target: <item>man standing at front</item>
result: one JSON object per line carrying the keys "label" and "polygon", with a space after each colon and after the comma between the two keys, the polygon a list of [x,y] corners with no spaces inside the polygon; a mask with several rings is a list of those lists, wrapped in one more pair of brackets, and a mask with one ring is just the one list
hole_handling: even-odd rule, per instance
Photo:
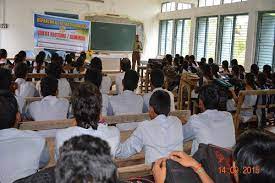
{"label": "man standing at front", "polygon": [[140,40],[139,42],[139,37],[137,34],[136,37],[134,44],[132,58],[132,69],[135,70],[136,63],[136,61],[138,66],[136,67],[140,66],[140,58],[141,58],[140,54],[143,50],[142,44]]}

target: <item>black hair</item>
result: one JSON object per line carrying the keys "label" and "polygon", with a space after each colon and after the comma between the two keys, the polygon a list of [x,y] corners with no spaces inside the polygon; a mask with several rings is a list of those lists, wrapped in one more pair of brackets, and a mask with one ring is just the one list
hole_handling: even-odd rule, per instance
{"label": "black hair", "polygon": [[213,85],[204,85],[206,86],[202,86],[199,91],[199,98],[203,103],[206,109],[207,110],[211,110],[218,109],[219,103],[219,93],[217,87],[216,87]]}
{"label": "black hair", "polygon": [[184,68],[185,71],[188,71],[189,64],[188,61],[184,60],[182,64],[182,68],[181,72],[182,72]]}
{"label": "black hair", "polygon": [[188,55],[186,55],[185,58],[186,61],[189,61],[190,56]]}
{"label": "black hair", "polygon": [[236,65],[232,67],[232,74],[233,74],[238,77],[240,76],[240,67],[237,65]]}
{"label": "black hair", "polygon": [[202,62],[200,63],[204,65],[202,66],[203,70],[203,75],[207,77],[208,79],[213,80],[213,74],[211,66],[208,64],[203,64],[204,62]]}
{"label": "black hair", "polygon": [[257,79],[259,86],[261,87],[265,85],[266,85],[267,81],[267,76],[263,73],[259,73]]}
{"label": "black hair", "polygon": [[73,61],[73,60],[70,54],[67,54],[65,58],[65,63],[71,65]]}
{"label": "black hair", "polygon": [[70,55],[72,59],[75,59],[76,55],[75,57],[75,53],[72,52],[68,55]]}
{"label": "black hair", "polygon": [[46,53],[43,51],[41,51],[37,54],[39,55],[43,58],[43,62],[46,57]]}
{"label": "black hair", "polygon": [[220,77],[218,73],[219,73],[219,65],[213,63],[212,65],[211,63],[212,72],[215,77],[218,78]]}
{"label": "black hair", "polygon": [[214,59],[213,58],[209,58],[208,60],[208,64],[213,64],[214,63]]}
{"label": "black hair", "polygon": [[166,56],[165,57],[169,64],[170,65],[172,65],[173,59],[172,55],[170,54],[166,54]]}
{"label": "black hair", "polygon": [[100,71],[96,69],[88,69],[85,74],[85,81],[91,82],[92,83],[98,87],[99,88],[100,88],[102,81],[102,75],[101,71]]}
{"label": "black hair", "polygon": [[18,104],[16,99],[12,93],[8,90],[0,90],[0,130],[9,128],[13,128],[16,121],[16,115],[18,112]]}
{"label": "black hair", "polygon": [[46,56],[45,52],[38,52],[40,53],[36,56],[35,60],[36,64],[36,67],[37,73],[40,73],[42,66],[44,62]]}
{"label": "black hair", "polygon": [[254,74],[256,77],[259,73],[259,68],[257,64],[252,64],[251,67],[250,72]]}
{"label": "black hair", "polygon": [[238,62],[237,59],[232,59],[231,62],[231,67],[238,66]]}
{"label": "black hair", "polygon": [[185,60],[183,56],[181,56],[180,55],[179,60],[180,65],[182,65],[184,61]]}
{"label": "black hair", "polygon": [[50,96],[55,96],[58,90],[58,80],[56,78],[49,76],[44,78],[41,81],[41,93],[43,97]]}
{"label": "black hair", "polygon": [[112,159],[111,152],[110,148],[107,142],[99,138],[87,135],[83,135],[74,137],[64,143],[60,150],[60,157],[56,164],[55,171],[56,182],[61,183],[69,183],[73,182],[86,183],[90,182],[95,183],[117,183],[117,168]]}
{"label": "black hair", "polygon": [[253,90],[256,90],[256,86],[255,75],[251,73],[247,73],[245,76],[246,84],[250,86],[250,88],[251,86]]}
{"label": "black hair", "polygon": [[10,90],[10,88],[12,84],[12,75],[10,70],[2,68],[0,68],[0,90]]}
{"label": "black hair", "polygon": [[196,56],[193,55],[189,56],[189,61],[195,61],[195,57]]}
{"label": "black hair", "polygon": [[164,74],[162,70],[158,69],[154,69],[151,71],[150,78],[151,76],[150,80],[151,78],[151,84],[156,88],[162,87],[164,83]]}
{"label": "black hair", "polygon": [[[260,182],[271,183],[275,182],[275,139],[273,135],[265,133],[266,132],[255,130],[251,130],[243,133],[239,138],[235,146],[233,154],[233,158],[236,163],[236,165],[240,171],[238,171],[239,179],[239,183],[258,183]],[[248,172],[245,171],[249,168]]]}
{"label": "black hair", "polygon": [[133,91],[137,88],[139,79],[139,76],[137,72],[133,70],[130,70],[126,72],[124,78],[122,82],[123,84],[124,90],[128,90]]}
{"label": "black hair", "polygon": [[0,49],[0,59],[6,59],[7,57],[7,51],[4,49]]}
{"label": "black hair", "polygon": [[179,57],[175,57],[174,60],[174,65],[177,67],[179,67],[180,63],[180,58]]}
{"label": "black hair", "polygon": [[22,56],[22,59],[25,59],[26,57],[27,56],[25,51],[21,50],[21,52],[20,50],[18,54],[21,58]]}
{"label": "black hair", "polygon": [[14,58],[14,62],[15,64],[22,63],[23,62],[23,58],[18,54],[16,54]]}
{"label": "black hair", "polygon": [[201,59],[201,63],[206,63],[206,58],[202,57]]}
{"label": "black hair", "polygon": [[81,83],[78,88],[75,89],[72,95],[72,100],[71,98],[73,112],[75,119],[76,117],[77,125],[79,126],[87,129],[91,127],[95,130],[97,130],[101,112],[102,102],[102,96],[98,87],[93,84],[89,82],[84,82],[86,83]]}
{"label": "black hair", "polygon": [[222,66],[224,70],[225,69],[228,70],[229,66],[229,64],[227,60],[225,60],[222,62]]}
{"label": "black hair", "polygon": [[162,115],[168,116],[168,115],[170,112],[172,106],[171,105],[171,101],[170,96],[166,91],[160,90],[156,90],[152,95],[149,101],[149,106],[153,108],[155,113],[158,115],[164,114]]}
{"label": "black hair", "polygon": [[81,56],[84,61],[86,60],[86,53],[85,52],[81,52],[80,54],[80,58]]}
{"label": "black hair", "polygon": [[131,63],[129,59],[127,58],[123,58],[120,62],[120,67],[123,72],[125,72],[131,69]]}
{"label": "black hair", "polygon": [[100,71],[102,71],[103,67],[102,66],[102,61],[99,57],[95,57],[91,60],[90,67],[90,68],[97,69]]}
{"label": "black hair", "polygon": [[57,78],[55,79],[60,79],[61,77],[62,70],[62,66],[59,64],[55,62],[54,63],[50,63],[48,64],[46,70],[46,74],[49,76]]}
{"label": "black hair", "polygon": [[268,79],[271,79],[271,75],[272,67],[269,65],[264,65],[263,68],[263,73],[265,73]]}
{"label": "black hair", "polygon": [[14,71],[16,79],[17,78],[26,78],[28,72],[28,68],[27,64],[22,62],[23,63],[20,63],[16,64]]}

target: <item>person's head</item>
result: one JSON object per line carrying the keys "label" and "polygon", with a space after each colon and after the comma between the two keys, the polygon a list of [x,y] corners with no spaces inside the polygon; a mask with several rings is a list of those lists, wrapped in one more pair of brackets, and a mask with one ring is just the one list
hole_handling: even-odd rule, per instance
{"label": "person's head", "polygon": [[214,110],[218,109],[219,101],[219,93],[217,88],[213,85],[206,85],[202,87],[199,92],[199,107],[202,112],[206,110]]}
{"label": "person's head", "polygon": [[21,63],[16,64],[14,71],[16,79],[17,78],[21,78],[25,79],[27,76],[28,71],[28,67],[26,63],[21,62]]}
{"label": "person's head", "polygon": [[257,80],[258,84],[260,87],[266,85],[267,81],[267,76],[263,73],[259,73],[257,77]]}
{"label": "person's head", "polygon": [[137,88],[139,79],[139,76],[137,72],[133,70],[130,70],[126,72],[123,80],[122,81],[122,85],[123,83],[124,90],[128,90],[133,91]]}
{"label": "person's head", "polygon": [[43,97],[52,96],[56,96],[58,92],[58,80],[56,78],[49,76],[46,77],[41,80],[41,93]]}
{"label": "person's head", "polygon": [[71,52],[70,55],[73,60],[75,60],[76,56],[75,57],[75,53]]}
{"label": "person's head", "polygon": [[0,59],[6,59],[7,57],[7,51],[4,49],[0,49]]}
{"label": "person's head", "polygon": [[13,94],[7,90],[0,90],[0,130],[11,128],[15,127],[17,123],[21,121],[20,115],[18,111],[18,106],[17,101]]}
{"label": "person's head", "polygon": [[65,63],[70,65],[71,63],[72,65],[73,60],[70,54],[67,54],[65,58]]}
{"label": "person's head", "polygon": [[234,77],[239,78],[240,76],[240,69],[238,65],[236,65],[232,67],[232,69],[231,73]]}
{"label": "person's head", "polygon": [[80,58],[81,56],[84,61],[84,63],[87,57],[85,52],[81,52],[80,54]]}
{"label": "person's head", "polygon": [[188,63],[189,59],[189,55],[186,55],[185,57],[185,61],[187,61]]}
{"label": "person's head", "polygon": [[53,63],[48,64],[46,70],[46,74],[49,76],[57,78],[55,79],[60,79],[62,71],[62,66],[59,64],[55,62]]}
{"label": "person's head", "polygon": [[180,63],[180,58],[179,57],[175,57],[174,60],[174,66],[179,67]]}
{"label": "person's head", "polygon": [[46,57],[46,53],[43,51],[41,51],[37,54],[41,56],[42,59],[43,57],[43,61],[44,61]]}
{"label": "person's head", "polygon": [[202,57],[201,59],[201,63],[207,64],[206,63],[206,58]]}
{"label": "person's head", "polygon": [[10,70],[2,68],[0,68],[0,90],[10,90],[10,88],[12,84],[12,75]]}
{"label": "person's head", "polygon": [[[233,154],[234,166],[239,169],[238,173],[235,177],[239,183],[258,183],[262,182],[269,183],[275,182],[275,137],[262,131],[255,130],[251,130],[243,133],[239,138],[234,148]],[[248,172],[244,170],[249,169]]]}
{"label": "person's head", "polygon": [[212,72],[215,77],[217,77],[219,72],[219,65],[215,64],[211,64]]}
{"label": "person's head", "polygon": [[231,62],[231,67],[238,66],[238,62],[237,59],[232,59]]}
{"label": "person's head", "polygon": [[59,149],[60,153],[60,157],[57,162],[55,169],[55,174],[56,182],[61,183],[66,183],[77,182],[86,183],[90,182],[95,183],[117,183],[117,168],[112,160],[111,151],[109,146],[107,142],[99,138],[88,135],[83,135],[74,137],[64,142],[63,146]]}
{"label": "person's head", "polygon": [[153,88],[161,88],[163,86],[164,82],[164,74],[162,70],[158,69],[153,69],[151,72],[150,77],[150,81]]}
{"label": "person's head", "polygon": [[123,58],[120,62],[120,67],[123,72],[125,72],[131,69],[131,61],[127,58]]}
{"label": "person's head", "polygon": [[102,71],[102,61],[99,57],[95,57],[91,60],[90,67],[91,68],[96,69],[100,71]]}
{"label": "person's head", "polygon": [[173,59],[172,55],[171,54],[167,54],[165,57],[169,65],[172,65]]}
{"label": "person's head", "polygon": [[251,73],[247,73],[245,76],[245,80],[246,84],[247,85],[254,89],[256,89],[256,84],[255,75]]}
{"label": "person's head", "polygon": [[180,54],[175,54],[175,58],[179,58],[180,56]]}
{"label": "person's head", "polygon": [[93,84],[89,82],[84,82],[86,83],[81,83],[74,91],[71,98],[72,106],[73,113],[76,120],[78,126],[86,129],[91,128],[95,130],[97,130],[101,112],[102,102],[102,96],[98,87]]}
{"label": "person's head", "polygon": [[54,52],[55,53],[52,53],[51,60],[52,64],[54,62],[58,62],[59,56],[58,54]]}
{"label": "person's head", "polygon": [[225,59],[222,63],[222,68],[227,71],[228,71],[229,65],[228,61],[226,60]]}
{"label": "person's head", "polygon": [[184,61],[185,60],[183,56],[181,56],[180,55],[179,60],[180,65],[182,65]]}
{"label": "person's head", "polygon": [[88,69],[85,74],[85,80],[86,82],[90,82],[92,83],[99,88],[100,88],[102,80],[102,75],[101,71],[100,71],[96,69]]}
{"label": "person's head", "polygon": [[208,64],[213,64],[214,62],[213,58],[209,58],[208,60]]}
{"label": "person's head", "polygon": [[149,115],[151,119],[155,119],[154,118],[159,115],[163,115],[168,116],[169,112],[170,114],[171,105],[171,101],[170,96],[166,91],[160,90],[156,90],[152,95],[149,101]]}
{"label": "person's head", "polygon": [[257,64],[252,64],[251,67],[250,72],[254,74],[256,77],[259,73],[259,68]]}
{"label": "person's head", "polygon": [[18,54],[16,54],[14,58],[14,62],[15,64],[22,63],[24,61],[22,57]]}
{"label": "person's head", "polygon": [[25,51],[21,50],[18,54],[23,60],[24,62],[26,60],[26,56],[27,56]]}
{"label": "person's head", "polygon": [[213,74],[211,66],[208,64],[203,64],[203,76],[204,76],[208,79],[213,79]]}
{"label": "person's head", "polygon": [[188,61],[184,60],[182,64],[182,68],[186,71],[188,71],[189,64]]}
{"label": "person's head", "polygon": [[195,60],[195,56],[193,55],[192,54],[189,58],[190,63],[191,62],[194,62]]}
{"label": "person's head", "polygon": [[263,74],[264,72],[269,79],[271,76],[272,67],[269,65],[264,65],[263,68]]}
{"label": "person's head", "polygon": [[42,65],[44,61],[46,56],[45,52],[41,51],[42,52],[38,52],[40,53],[36,56],[35,61],[37,64],[38,65]]}

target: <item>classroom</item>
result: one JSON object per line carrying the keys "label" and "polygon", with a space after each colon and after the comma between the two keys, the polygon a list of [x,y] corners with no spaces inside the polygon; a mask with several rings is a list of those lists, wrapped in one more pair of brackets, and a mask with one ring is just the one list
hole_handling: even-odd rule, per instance
{"label": "classroom", "polygon": [[0,183],[89,183],[152,183],[271,183],[275,181],[275,0],[46,0],[0,0]]}

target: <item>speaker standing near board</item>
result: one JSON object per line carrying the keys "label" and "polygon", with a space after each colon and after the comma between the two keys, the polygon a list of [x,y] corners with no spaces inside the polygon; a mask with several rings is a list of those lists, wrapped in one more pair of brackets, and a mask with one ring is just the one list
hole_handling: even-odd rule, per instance
{"label": "speaker standing near board", "polygon": [[136,62],[139,67],[140,65],[140,60],[141,56],[140,55],[143,49],[142,44],[139,40],[139,36],[137,35],[136,34],[136,39],[134,43],[132,58],[132,69],[135,70]]}

